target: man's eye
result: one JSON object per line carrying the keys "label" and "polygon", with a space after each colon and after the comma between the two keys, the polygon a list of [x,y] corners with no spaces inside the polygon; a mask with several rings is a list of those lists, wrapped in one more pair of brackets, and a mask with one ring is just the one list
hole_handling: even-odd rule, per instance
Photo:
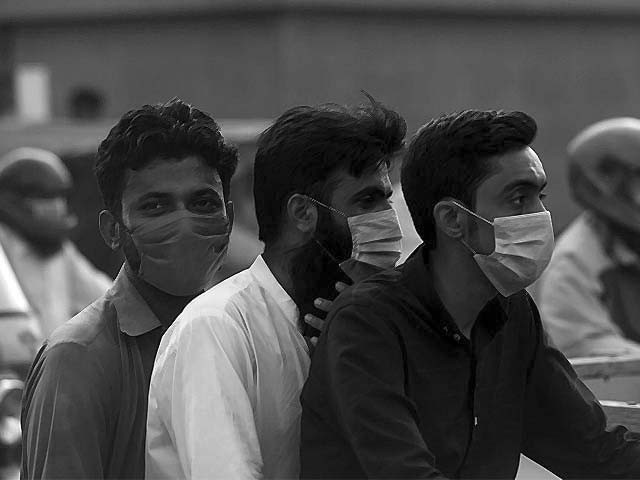
{"label": "man's eye", "polygon": [[512,203],[517,206],[522,206],[524,203],[526,199],[526,198],[523,194],[512,199]]}
{"label": "man's eye", "polygon": [[165,205],[160,201],[159,200],[157,201],[153,201],[147,202],[141,205],[140,209],[146,212],[149,212],[158,211],[164,208]]}
{"label": "man's eye", "polygon": [[362,208],[372,207],[376,200],[373,195],[368,195],[366,196],[361,198],[358,203],[359,203]]}
{"label": "man's eye", "polygon": [[202,198],[195,200],[192,204],[193,210],[210,212],[219,209],[221,206],[221,202],[216,198]]}

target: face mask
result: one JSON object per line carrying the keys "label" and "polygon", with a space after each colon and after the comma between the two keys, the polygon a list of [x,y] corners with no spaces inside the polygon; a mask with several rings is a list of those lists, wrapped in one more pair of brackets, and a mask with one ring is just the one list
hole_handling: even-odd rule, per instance
{"label": "face mask", "polygon": [[495,246],[493,254],[485,255],[477,253],[463,240],[464,245],[473,253],[473,257],[482,271],[501,295],[507,297],[529,286],[538,279],[550,261],[554,247],[554,236],[550,213],[546,211],[536,213],[495,218],[492,223],[456,202],[455,204],[466,212],[493,226]]}
{"label": "face mask", "polygon": [[190,296],[200,293],[213,285],[213,277],[220,268],[225,258],[228,246],[230,231],[230,224],[222,214],[211,216],[193,214],[185,211],[179,211],[147,221],[129,232],[140,255],[140,264],[138,275],[148,283],[167,293],[177,296]]}
{"label": "face mask", "polygon": [[352,251],[350,259],[340,264],[341,269],[350,269],[352,262],[360,262],[384,269],[393,268],[400,257],[402,252],[402,240],[403,236],[395,210],[391,208],[379,211],[350,217],[334,208],[308,197],[315,203],[343,216],[346,216],[352,239]]}

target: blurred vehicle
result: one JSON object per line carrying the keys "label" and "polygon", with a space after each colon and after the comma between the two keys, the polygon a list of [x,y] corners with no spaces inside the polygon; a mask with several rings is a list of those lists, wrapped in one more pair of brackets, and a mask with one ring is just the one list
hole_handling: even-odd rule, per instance
{"label": "blurred vehicle", "polygon": [[11,480],[19,478],[21,458],[21,430],[20,421],[21,401],[24,385],[22,381],[14,378],[2,378],[0,375],[0,480]]}
{"label": "blurred vehicle", "polygon": [[0,246],[0,480],[19,478],[21,451],[20,405],[23,387],[22,379],[25,378],[32,361],[42,341],[42,337],[37,319],[33,314],[4,252]]}
{"label": "blurred vehicle", "polygon": [[9,262],[2,248],[0,248],[0,378],[12,377],[25,378],[32,361],[43,339],[37,318],[34,315]]}

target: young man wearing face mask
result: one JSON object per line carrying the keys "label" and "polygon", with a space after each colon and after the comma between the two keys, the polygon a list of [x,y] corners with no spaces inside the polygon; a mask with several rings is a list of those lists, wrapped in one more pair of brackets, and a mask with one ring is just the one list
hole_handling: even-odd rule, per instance
{"label": "young man wearing face mask", "polygon": [[553,247],[552,219],[542,202],[546,178],[541,162],[530,145],[538,129],[533,119],[522,112],[468,111],[436,118],[420,129],[407,151],[402,168],[402,189],[417,230],[424,242],[402,267],[373,276],[338,297],[314,355],[309,378],[302,392],[301,478],[515,478],[521,452],[563,478],[637,478],[640,474],[640,444],[622,427],[606,430],[606,418],[597,400],[580,381],[565,358],[547,344],[535,304],[523,289],[536,280],[549,261]]}
{"label": "young man wearing face mask", "polygon": [[147,474],[148,478],[297,478],[299,471],[299,395],[309,367],[309,350],[303,334],[303,313],[311,311],[315,297],[331,298],[337,280],[347,280],[344,271],[354,276],[393,266],[400,255],[400,231],[388,198],[392,193],[388,170],[393,154],[401,147],[406,128],[403,118],[371,99],[370,104],[356,110],[334,105],[293,108],[281,115],[259,139],[254,168],[254,197],[260,236],[266,249],[248,269],[219,284],[190,304],[163,338],[154,367],[149,397]]}
{"label": "young man wearing face mask", "polygon": [[112,287],[105,295],[53,333],[38,354],[28,378],[23,403],[23,453],[22,478],[143,478],[147,397],[153,362],[161,336],[189,301],[209,287],[225,255],[232,221],[228,198],[230,181],[237,163],[237,151],[225,144],[218,126],[210,116],[178,100],[130,111],[122,117],[99,147],[95,171],[106,208],[100,214],[100,229],[106,243],[113,249],[123,249],[126,260]]}

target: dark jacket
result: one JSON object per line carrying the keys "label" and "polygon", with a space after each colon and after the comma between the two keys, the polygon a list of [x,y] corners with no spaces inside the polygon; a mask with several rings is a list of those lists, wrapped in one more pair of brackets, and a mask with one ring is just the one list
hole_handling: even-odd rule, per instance
{"label": "dark jacket", "polygon": [[420,249],[400,268],[379,274],[356,285],[338,298],[313,357],[310,375],[302,393],[301,478],[514,478],[521,452],[563,478],[640,478],[640,446],[622,426],[606,431],[606,418],[597,400],[578,378],[564,356],[546,343],[537,309],[525,291],[507,298],[499,297],[488,303],[476,321],[469,341],[460,332],[434,292],[424,249]]}

